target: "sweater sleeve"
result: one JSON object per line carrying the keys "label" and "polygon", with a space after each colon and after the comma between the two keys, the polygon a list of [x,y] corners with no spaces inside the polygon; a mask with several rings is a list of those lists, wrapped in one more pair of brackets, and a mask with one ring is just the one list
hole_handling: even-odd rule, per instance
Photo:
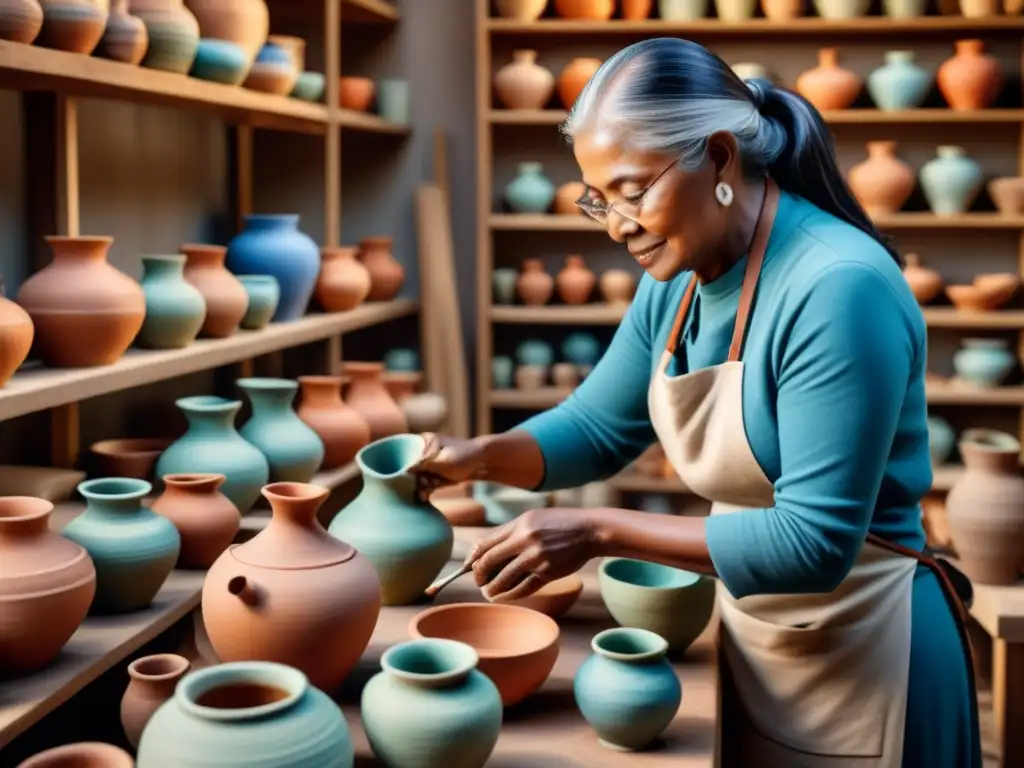
{"label": "sweater sleeve", "polygon": [[822,593],[831,591],[848,575],[868,533],[915,360],[923,351],[923,340],[900,296],[882,273],[863,263],[841,262],[822,270],[791,317],[780,317],[782,342],[778,365],[777,413],[781,467],[772,508],[744,510],[707,519],[707,544],[716,571],[731,594],[738,598],[753,594]]}
{"label": "sweater sleeve", "polygon": [[618,328],[608,349],[583,382],[561,404],[524,422],[519,428],[528,431],[540,445],[545,465],[545,478],[537,490],[553,490],[576,487],[613,476],[657,440],[648,413],[647,397],[652,367],[651,279],[642,279],[635,297]]}

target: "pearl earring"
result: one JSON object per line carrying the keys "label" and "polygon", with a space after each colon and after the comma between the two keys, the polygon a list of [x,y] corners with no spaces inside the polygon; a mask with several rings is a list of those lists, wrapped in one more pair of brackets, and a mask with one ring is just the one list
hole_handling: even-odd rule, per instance
{"label": "pearl earring", "polygon": [[715,194],[716,198],[721,205],[727,207],[732,203],[734,196],[733,190],[729,184],[723,181],[718,183],[715,188]]}

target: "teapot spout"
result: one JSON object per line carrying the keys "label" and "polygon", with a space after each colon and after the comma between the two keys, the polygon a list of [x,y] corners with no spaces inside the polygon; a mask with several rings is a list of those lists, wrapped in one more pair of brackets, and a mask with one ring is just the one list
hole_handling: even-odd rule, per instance
{"label": "teapot spout", "polygon": [[238,597],[242,602],[251,607],[257,606],[259,600],[259,596],[256,587],[243,576],[236,576],[229,581],[227,587],[229,593]]}

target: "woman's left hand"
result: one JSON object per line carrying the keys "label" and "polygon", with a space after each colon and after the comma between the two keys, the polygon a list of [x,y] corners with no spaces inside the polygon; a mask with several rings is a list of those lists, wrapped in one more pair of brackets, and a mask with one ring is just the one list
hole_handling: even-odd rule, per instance
{"label": "woman's left hand", "polygon": [[600,554],[600,544],[597,532],[596,509],[556,508],[530,510],[481,538],[465,560],[472,563],[476,582],[487,599],[498,602],[522,599],[534,593],[548,582],[567,576],[578,571],[591,559]]}

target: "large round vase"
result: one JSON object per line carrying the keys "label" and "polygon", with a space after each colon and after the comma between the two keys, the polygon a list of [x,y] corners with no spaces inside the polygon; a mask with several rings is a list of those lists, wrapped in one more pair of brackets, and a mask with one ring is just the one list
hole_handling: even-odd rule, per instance
{"label": "large round vase", "polygon": [[228,244],[227,267],[237,275],[271,275],[278,280],[280,295],[279,302],[273,318],[273,322],[292,321],[304,315],[316,284],[320,268],[319,248],[312,239],[298,229],[299,215],[250,215],[245,217],[245,229]]}
{"label": "large round vase", "polygon": [[113,239],[109,237],[46,237],[54,253],[53,261],[22,284],[16,300],[30,315],[35,329],[35,351],[45,364],[52,367],[82,367],[108,365],[117,361],[129,347],[143,325],[146,302],[142,287],[132,279],[109,264],[106,256]]}
{"label": "large round vase", "polygon": [[32,673],[44,668],[54,660],[85,618],[95,593],[96,573],[90,557],[83,547],[49,530],[49,522],[54,504],[43,499],[11,496],[0,498],[0,602],[4,617],[0,624],[0,679]]}
{"label": "large round vase", "polygon": [[1017,364],[1016,355],[1010,350],[1008,340],[1001,338],[966,338],[961,341],[962,347],[953,355],[953,367],[958,377],[963,381],[977,387],[992,388],[1000,386]]}
{"label": "large round vase", "polygon": [[158,477],[169,474],[211,473],[223,474],[227,478],[221,490],[244,516],[251,509],[269,478],[269,464],[263,453],[256,447],[241,437],[233,424],[242,405],[240,401],[211,396],[195,396],[178,399],[175,404],[184,412],[189,425],[187,432],[164,451],[157,462],[156,473]]}
{"label": "large round vase", "polygon": [[316,433],[298,417],[292,405],[298,390],[298,383],[294,380],[271,378],[247,378],[237,381],[238,386],[246,392],[252,406],[252,416],[240,430],[241,436],[259,449],[267,458],[272,483],[282,481],[307,483],[320,468],[325,452],[324,443]]}
{"label": "large round vase", "polygon": [[30,316],[22,307],[2,296],[3,285],[0,279],[0,387],[5,386],[30,353],[35,335],[34,327]]}
{"label": "large round vase", "polygon": [[848,173],[848,182],[850,189],[869,215],[876,217],[891,215],[899,211],[909,198],[913,191],[915,183],[915,177],[911,168],[896,156],[896,141],[869,141],[866,146],[867,150],[867,158],[853,166]]}
{"label": "large round vase", "polygon": [[317,511],[330,493],[323,487],[296,483],[274,483],[262,491],[271,504],[272,518],[268,526],[251,540],[229,548],[210,568],[203,587],[202,608],[207,633],[218,657],[224,661],[267,660],[292,665],[305,673],[316,686],[330,692],[340,685],[366,649],[379,615],[381,600],[380,583],[371,562],[351,545],[329,536],[317,520]]}
{"label": "large round vase", "polygon": [[146,305],[144,322],[136,342],[139,346],[156,349],[182,348],[192,343],[197,336],[206,316],[206,302],[202,294],[185,280],[183,272],[186,259],[183,255],[142,256],[143,270],[142,284]]}
{"label": "large round vase", "polygon": [[359,495],[334,518],[329,527],[331,535],[350,544],[370,560],[380,577],[383,605],[404,605],[418,600],[451,557],[454,538],[452,529],[446,518],[434,507],[418,499],[416,477],[409,471],[419,460],[424,447],[423,437],[406,433],[382,439],[368,445],[356,455],[356,462],[362,472],[364,486]]}
{"label": "large round vase", "polygon": [[221,664],[192,672],[180,681],[173,697],[153,715],[142,734],[137,755],[137,768],[314,768],[353,768],[354,750],[348,725],[340,708],[326,694],[314,687],[300,671],[278,663],[254,661]]}
{"label": "large round vase", "polygon": [[397,644],[385,651],[381,659],[382,670],[365,685],[361,698],[361,717],[373,754],[392,768],[483,768],[497,743],[503,718],[502,702],[495,684],[477,669],[478,655],[472,647],[460,642],[441,639],[422,639]]}
{"label": "large round vase", "polygon": [[125,613],[143,609],[149,606],[173,569],[180,551],[180,537],[173,523],[144,506],[142,502],[152,489],[150,482],[129,478],[102,478],[84,482],[78,486],[79,493],[86,499],[86,510],[64,528],[62,535],[84,547],[94,562],[97,575],[96,593],[89,613],[95,614]]}
{"label": "large round vase", "polygon": [[574,696],[581,713],[595,731],[601,743],[611,749],[632,751],[642,749],[663,733],[675,716],[682,699],[682,688],[674,670],[666,659],[668,644],[665,639],[650,631],[632,628],[614,628],[598,633],[592,640],[593,653],[579,668],[574,679]]}
{"label": "large round vase", "polygon": [[499,68],[492,79],[496,98],[508,109],[543,109],[550,101],[555,89],[555,77],[549,70],[537,64],[538,52],[534,50],[513,50],[512,61]]}

